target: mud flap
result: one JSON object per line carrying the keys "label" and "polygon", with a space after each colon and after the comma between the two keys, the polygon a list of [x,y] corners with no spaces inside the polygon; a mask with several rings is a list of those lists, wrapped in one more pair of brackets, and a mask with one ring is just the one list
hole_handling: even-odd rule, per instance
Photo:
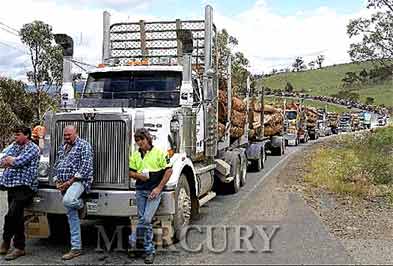
{"label": "mud flap", "polygon": [[24,221],[26,238],[28,239],[47,238],[48,238],[50,234],[49,229],[49,225],[47,217],[48,216],[44,213],[34,213],[26,211],[25,212],[25,223]]}

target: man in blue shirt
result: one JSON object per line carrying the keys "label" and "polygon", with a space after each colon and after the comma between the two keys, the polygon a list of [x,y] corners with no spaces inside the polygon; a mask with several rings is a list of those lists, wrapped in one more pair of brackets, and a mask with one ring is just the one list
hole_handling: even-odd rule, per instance
{"label": "man in blue shirt", "polygon": [[82,255],[81,234],[80,225],[79,210],[83,210],[84,206],[84,202],[80,198],[83,192],[90,190],[93,179],[93,155],[91,145],[86,141],[78,137],[76,129],[74,126],[67,126],[64,130],[64,142],[59,149],[54,167],[55,174],[54,179],[58,189],[63,195],[63,203],[67,210],[67,214],[71,237],[71,250],[62,257],[63,260],[69,260]]}
{"label": "man in blue shirt", "polygon": [[[31,129],[27,127],[20,127],[14,130],[15,136],[15,142],[4,151],[5,155],[0,161],[0,166],[6,169],[0,177],[0,186],[8,192],[8,211],[4,219],[3,241],[0,247],[0,255],[6,255],[5,260],[12,260],[25,255],[25,243],[24,220],[24,209],[31,201],[38,187],[37,171],[39,162],[39,147],[31,141]],[[15,249],[11,252],[9,252],[12,237]]]}

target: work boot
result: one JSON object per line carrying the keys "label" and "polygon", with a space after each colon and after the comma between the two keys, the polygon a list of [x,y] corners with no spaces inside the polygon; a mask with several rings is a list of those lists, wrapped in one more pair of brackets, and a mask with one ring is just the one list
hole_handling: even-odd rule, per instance
{"label": "work boot", "polygon": [[3,241],[1,244],[0,249],[0,255],[6,255],[8,253],[10,246],[10,242]]}
{"label": "work boot", "polygon": [[62,260],[70,260],[77,257],[81,256],[82,254],[81,250],[73,249],[70,250],[70,251],[62,256]]}
{"label": "work boot", "polygon": [[17,258],[25,255],[25,251],[20,249],[15,248],[12,252],[9,253],[3,258],[8,261],[11,260],[17,259]]}
{"label": "work boot", "polygon": [[155,254],[153,253],[149,254],[148,253],[144,259],[144,263],[147,264],[153,264],[155,256]]}

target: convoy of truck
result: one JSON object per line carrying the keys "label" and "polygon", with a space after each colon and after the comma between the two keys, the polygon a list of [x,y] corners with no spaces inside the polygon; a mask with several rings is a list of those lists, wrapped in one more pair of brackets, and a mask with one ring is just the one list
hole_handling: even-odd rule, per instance
{"label": "convoy of truck", "polygon": [[[132,226],[136,224],[137,214],[135,199],[135,182],[128,177],[128,159],[131,152],[137,148],[132,136],[136,129],[144,127],[152,134],[155,145],[167,152],[173,168],[173,173],[162,194],[161,204],[155,217],[157,226],[166,227],[170,238],[180,239],[182,230],[199,213],[200,207],[216,196],[217,188],[228,187],[236,194],[246,182],[248,170],[258,171],[263,168],[267,155],[283,155],[287,145],[296,145],[328,134],[329,129],[335,133],[349,122],[342,117],[338,126],[331,113],[307,108],[301,103],[289,103],[278,107],[265,104],[263,93],[250,96],[250,80],[245,85],[246,97],[234,95],[231,85],[231,64],[229,59],[225,71],[218,76],[217,54],[215,42],[216,28],[213,22],[213,9],[206,5],[204,20],[124,23],[110,24],[110,14],[104,11],[103,63],[89,72],[83,94],[75,106],[68,104],[62,112],[46,114],[45,123],[47,131],[39,172],[40,188],[30,208],[29,212],[48,218],[49,227],[54,228],[60,216],[64,216],[66,211],[62,204],[61,194],[56,189],[51,172],[56,156],[56,152],[63,139],[63,128],[68,125],[76,125],[80,137],[90,142],[94,152],[94,181],[91,192],[85,198],[87,209],[87,219],[99,217],[130,217]],[[63,101],[75,101],[64,96]]]}

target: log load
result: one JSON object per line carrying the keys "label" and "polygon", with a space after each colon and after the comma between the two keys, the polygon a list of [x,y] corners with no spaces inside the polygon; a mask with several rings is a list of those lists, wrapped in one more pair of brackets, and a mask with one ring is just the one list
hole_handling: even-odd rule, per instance
{"label": "log load", "polygon": [[282,131],[284,122],[283,121],[283,116],[281,112],[282,111],[278,109],[277,108],[275,112],[264,113],[264,135],[267,136],[272,136],[277,134],[281,132]]}
{"label": "log load", "polygon": [[317,125],[318,115],[318,111],[314,108],[310,107],[306,107],[305,110],[306,115],[307,119],[307,127],[312,128],[316,127]]}
{"label": "log load", "polygon": [[265,104],[263,108],[264,110],[264,121],[261,121],[261,116],[262,106],[260,101],[256,98],[252,98],[250,102],[249,121],[249,139],[254,139],[261,136],[262,130],[262,123],[264,126],[264,136],[272,136],[277,134],[281,132],[283,128],[283,120],[282,109],[276,108],[272,105]]}
{"label": "log load", "polygon": [[329,126],[333,127],[337,127],[338,123],[339,117],[338,113],[334,112],[329,112],[331,113],[328,113]]}
{"label": "log load", "polygon": [[225,134],[225,125],[219,122],[218,125],[218,134],[219,138],[222,138]]}
{"label": "log load", "polygon": [[[232,96],[231,102],[232,106],[231,119],[231,124],[230,137],[233,139],[238,139],[244,134],[245,130],[245,126],[247,122],[247,115],[246,111],[247,107],[246,103],[238,97]],[[220,81],[219,89],[218,114],[218,118],[219,122],[218,127],[218,134],[221,139],[225,134],[225,124],[228,122],[227,119],[228,110],[227,105],[227,87],[225,81]]]}

